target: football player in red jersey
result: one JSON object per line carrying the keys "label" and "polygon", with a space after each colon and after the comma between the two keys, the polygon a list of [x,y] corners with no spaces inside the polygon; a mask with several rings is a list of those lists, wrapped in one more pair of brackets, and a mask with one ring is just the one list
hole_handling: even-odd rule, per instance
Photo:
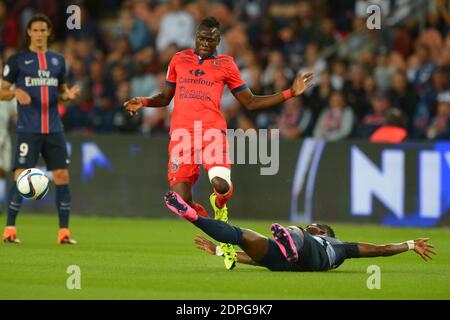
{"label": "football player in red jersey", "polygon": [[[170,128],[168,178],[171,189],[176,192],[201,215],[206,216],[206,211],[201,205],[193,201],[192,186],[198,178],[200,163],[205,169],[215,192],[209,197],[217,219],[228,221],[226,204],[233,192],[226,134],[227,126],[225,119],[221,112],[220,103],[225,84],[241,104],[249,110],[258,110],[274,106],[294,96],[299,96],[310,87],[313,78],[313,74],[298,75],[294,81],[292,87],[272,95],[260,96],[254,95],[241,78],[239,70],[231,56],[217,54],[216,49],[220,41],[220,25],[214,17],[206,17],[198,26],[195,38],[195,49],[182,50],[174,55],[168,67],[166,85],[162,92],[151,97],[134,97],[123,104],[132,116],[142,107],[166,107],[174,97],[174,107]],[[231,245],[221,244],[225,253],[225,264],[228,270],[236,265],[236,253]],[[204,155],[207,148],[215,150],[215,156]]]}

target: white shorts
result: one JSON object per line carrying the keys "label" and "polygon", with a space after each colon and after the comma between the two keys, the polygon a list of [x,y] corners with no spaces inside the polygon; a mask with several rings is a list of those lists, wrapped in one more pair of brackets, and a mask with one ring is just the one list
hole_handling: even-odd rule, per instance
{"label": "white shorts", "polygon": [[11,169],[11,161],[12,157],[11,142],[10,135],[7,133],[0,133],[0,169],[4,170],[5,172],[9,172]]}

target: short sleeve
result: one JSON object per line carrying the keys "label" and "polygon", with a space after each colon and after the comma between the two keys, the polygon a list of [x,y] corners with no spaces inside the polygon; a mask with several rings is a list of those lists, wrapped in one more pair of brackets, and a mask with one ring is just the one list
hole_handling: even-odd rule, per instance
{"label": "short sleeve", "polygon": [[225,81],[229,88],[232,93],[234,94],[247,88],[247,86],[241,77],[240,72],[237,66],[234,61],[235,60],[232,60],[228,72],[227,76],[226,81]]}
{"label": "short sleeve", "polygon": [[4,66],[3,71],[3,79],[7,81],[12,84],[16,82],[19,71],[19,70],[17,62],[16,55],[12,55],[7,61]]}
{"label": "short sleeve", "polygon": [[176,81],[177,77],[175,65],[176,65],[177,55],[173,56],[169,64],[166,77],[166,85],[172,87],[176,87]]}
{"label": "short sleeve", "polygon": [[360,252],[358,247],[358,243],[355,243],[345,242],[342,244],[337,245],[340,246],[344,248],[346,256],[346,258],[359,258],[361,257]]}
{"label": "short sleeve", "polygon": [[62,67],[58,77],[58,84],[59,86],[65,84],[67,82],[66,73],[66,65],[65,60],[62,56],[61,61],[62,59]]}

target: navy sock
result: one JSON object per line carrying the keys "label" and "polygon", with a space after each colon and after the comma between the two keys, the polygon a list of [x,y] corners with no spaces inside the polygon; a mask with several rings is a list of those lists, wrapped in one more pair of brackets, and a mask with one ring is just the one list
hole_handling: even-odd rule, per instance
{"label": "navy sock", "polygon": [[60,228],[68,228],[69,222],[69,218],[71,207],[71,196],[70,192],[69,185],[57,185],[55,186],[56,192],[56,205],[58,210],[59,220],[59,224]]}
{"label": "navy sock", "polygon": [[206,218],[199,215],[197,220],[193,222],[194,225],[202,230],[211,237],[217,241],[225,243],[229,243],[235,245],[240,245],[242,241],[242,231],[239,227],[235,227],[225,222],[219,220],[215,220],[210,218]]}
{"label": "navy sock", "polygon": [[17,215],[21,207],[22,202],[23,198],[22,197],[17,189],[16,184],[14,181],[13,184],[8,195],[8,199],[7,218],[7,226],[15,226],[16,220]]}

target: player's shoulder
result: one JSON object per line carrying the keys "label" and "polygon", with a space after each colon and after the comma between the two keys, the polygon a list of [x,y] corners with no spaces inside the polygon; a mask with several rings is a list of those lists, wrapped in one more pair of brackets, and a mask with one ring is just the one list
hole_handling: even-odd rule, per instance
{"label": "player's shoulder", "polygon": [[228,68],[233,67],[235,64],[234,58],[231,56],[223,54],[219,54],[221,55],[217,55],[215,61],[221,65]]}
{"label": "player's shoulder", "polygon": [[7,63],[11,63],[19,61],[26,58],[29,54],[29,50],[21,50],[13,54],[8,58]]}
{"label": "player's shoulder", "polygon": [[57,61],[63,61],[63,63],[65,59],[64,57],[61,53],[51,50],[47,50],[47,57],[54,60],[55,59],[59,60]]}
{"label": "player's shoulder", "polygon": [[173,58],[175,61],[175,59],[192,58],[194,55],[194,50],[192,49],[187,49],[178,52],[174,54]]}
{"label": "player's shoulder", "polygon": [[234,58],[232,56],[223,54],[218,54],[216,57],[216,59],[225,63],[234,63]]}

